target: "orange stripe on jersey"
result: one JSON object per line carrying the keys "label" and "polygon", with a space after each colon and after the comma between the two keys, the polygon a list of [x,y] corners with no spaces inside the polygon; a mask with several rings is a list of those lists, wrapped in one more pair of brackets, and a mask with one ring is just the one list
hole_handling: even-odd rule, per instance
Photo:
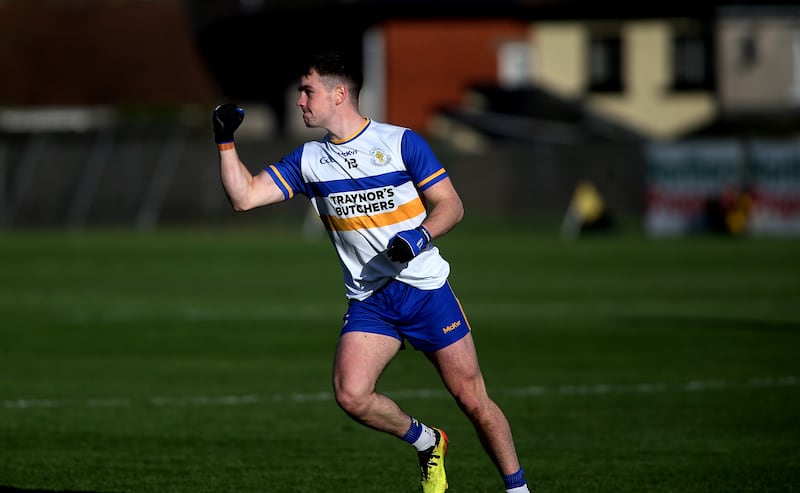
{"label": "orange stripe on jersey", "polygon": [[439,176],[444,173],[445,173],[445,168],[444,170],[443,168],[438,171],[425,179],[418,183],[418,186],[421,187],[423,186],[435,178]]}
{"label": "orange stripe on jersey", "polygon": [[292,189],[282,176],[275,166],[273,165],[269,165],[270,169],[272,169],[275,174],[279,179],[283,185],[287,190],[289,194],[289,199],[293,198],[294,193]]}
{"label": "orange stripe on jersey", "polygon": [[328,215],[320,216],[327,230],[334,231],[349,231],[361,229],[381,227],[398,223],[417,216],[425,212],[425,208],[419,199],[415,199],[390,212],[373,215],[366,215],[343,218]]}

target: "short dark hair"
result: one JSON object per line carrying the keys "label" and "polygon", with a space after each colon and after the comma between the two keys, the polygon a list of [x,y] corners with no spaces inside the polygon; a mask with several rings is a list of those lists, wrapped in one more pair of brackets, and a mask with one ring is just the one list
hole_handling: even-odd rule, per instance
{"label": "short dark hair", "polygon": [[355,93],[356,98],[360,92],[363,85],[363,74],[359,60],[349,52],[341,51],[330,51],[313,54],[309,57],[306,63],[303,75],[309,74],[314,70],[322,77],[328,77],[336,80],[340,83],[347,85],[350,91]]}

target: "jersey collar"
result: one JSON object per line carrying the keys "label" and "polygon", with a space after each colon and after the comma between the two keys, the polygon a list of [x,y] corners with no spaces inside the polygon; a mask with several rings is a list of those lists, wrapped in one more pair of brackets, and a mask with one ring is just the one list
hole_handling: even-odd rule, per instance
{"label": "jersey collar", "polygon": [[368,118],[365,118],[364,124],[355,132],[349,136],[345,138],[336,140],[329,137],[329,141],[333,144],[342,144],[354,139],[362,133],[370,123],[372,121]]}

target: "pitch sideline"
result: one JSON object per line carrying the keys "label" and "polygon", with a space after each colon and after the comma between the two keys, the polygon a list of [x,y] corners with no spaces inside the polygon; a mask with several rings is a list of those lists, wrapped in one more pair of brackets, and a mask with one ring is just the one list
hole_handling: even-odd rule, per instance
{"label": "pitch sideline", "polygon": [[[321,402],[333,400],[333,394],[329,392],[318,392],[314,393],[301,393],[262,395],[255,394],[210,396],[159,396],[146,399],[120,398],[60,399],[33,398],[27,399],[2,399],[2,409],[28,409],[74,407],[100,408],[105,407],[129,407],[137,405],[149,405],[157,407],[170,406],[249,405],[272,402]],[[682,383],[644,383],[624,385],[604,384],[591,384],[548,386],[531,386],[497,390],[499,396],[526,398],[553,395],[598,395],[621,394],[647,394],[671,392],[704,392],[743,388],[747,389],[793,387],[800,385],[800,378],[793,376],[752,378],[742,381],[722,380],[689,381]],[[384,391],[388,395],[395,398],[432,399],[450,397],[445,390],[422,389],[412,390]]]}

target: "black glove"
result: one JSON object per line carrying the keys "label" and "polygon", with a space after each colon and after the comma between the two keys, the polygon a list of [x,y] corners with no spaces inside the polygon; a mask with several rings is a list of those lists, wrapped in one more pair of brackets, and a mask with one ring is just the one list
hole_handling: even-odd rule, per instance
{"label": "black glove", "polygon": [[244,117],[245,111],[234,103],[227,103],[216,106],[212,112],[212,119],[214,134],[214,139],[217,144],[234,142],[234,133],[243,121]]}
{"label": "black glove", "polygon": [[390,241],[387,253],[388,257],[394,262],[398,262],[403,263],[408,262],[420,253],[431,242],[431,235],[422,225],[415,229],[403,231],[395,235]]}

